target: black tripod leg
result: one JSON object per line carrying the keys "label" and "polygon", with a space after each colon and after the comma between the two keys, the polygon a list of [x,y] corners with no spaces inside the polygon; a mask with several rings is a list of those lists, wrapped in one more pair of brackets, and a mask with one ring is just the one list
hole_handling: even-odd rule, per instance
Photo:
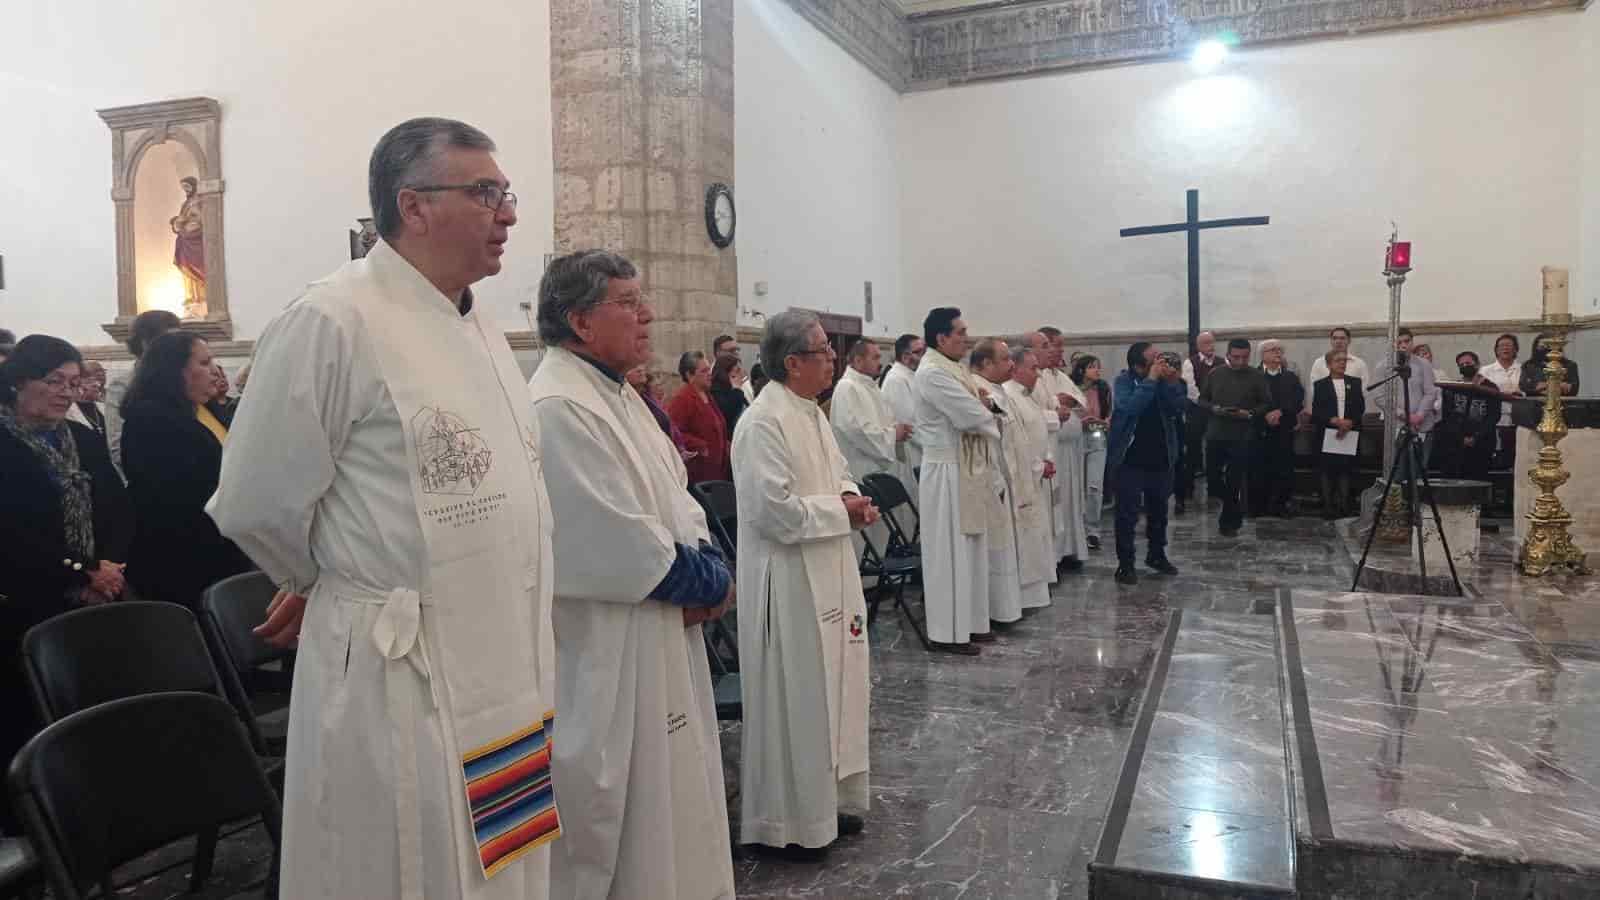
{"label": "black tripod leg", "polygon": [[1417,544],[1417,552],[1420,576],[1424,587],[1427,583],[1427,571],[1423,538],[1423,523],[1420,506],[1419,477],[1418,473],[1422,462],[1421,440],[1413,436],[1408,439],[1406,450],[1410,466],[1406,480],[1406,489],[1408,497],[1408,506],[1407,513]]}
{"label": "black tripod leg", "polygon": [[[1464,596],[1464,590],[1451,553],[1436,498],[1432,493],[1431,482],[1424,471],[1422,478],[1434,521],[1439,534],[1441,544],[1449,569],[1452,581],[1457,596]],[[1419,525],[1419,560],[1421,555],[1420,544],[1420,522]]]}
{"label": "black tripod leg", "polygon": [[[1384,497],[1379,499],[1379,505],[1374,514],[1361,557],[1356,568],[1353,582],[1351,588],[1352,592],[1359,590],[1360,577],[1366,566],[1369,555],[1381,523],[1383,513],[1382,508],[1386,501],[1388,490],[1394,485],[1394,481],[1399,469],[1400,461],[1404,458],[1400,452],[1396,452],[1387,477]],[[1401,447],[1397,451],[1405,448]]]}

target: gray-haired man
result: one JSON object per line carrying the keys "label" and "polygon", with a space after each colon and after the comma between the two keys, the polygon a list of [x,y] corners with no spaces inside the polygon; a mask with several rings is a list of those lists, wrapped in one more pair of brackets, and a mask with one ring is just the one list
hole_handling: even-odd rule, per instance
{"label": "gray-haired man", "polygon": [[551,533],[534,424],[520,372],[501,331],[476,314],[470,285],[499,271],[509,230],[516,222],[515,201],[486,134],[459,121],[415,118],[385,133],[371,155],[369,192],[380,240],[368,255],[314,284],[268,328],[257,345],[251,400],[235,419],[210,512],[223,533],[237,542],[282,589],[258,633],[274,644],[301,643],[290,709],[280,895],[303,900],[381,897],[408,900],[542,900],[549,895],[549,847],[561,830],[549,786],[549,735],[554,703]]}

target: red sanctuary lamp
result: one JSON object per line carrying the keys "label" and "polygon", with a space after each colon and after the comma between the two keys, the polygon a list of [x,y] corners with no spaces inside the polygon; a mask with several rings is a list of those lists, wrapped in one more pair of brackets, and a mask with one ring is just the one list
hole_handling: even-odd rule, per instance
{"label": "red sanctuary lamp", "polygon": [[1385,274],[1402,274],[1408,272],[1411,268],[1411,242],[1407,241],[1403,242],[1391,239],[1386,253]]}

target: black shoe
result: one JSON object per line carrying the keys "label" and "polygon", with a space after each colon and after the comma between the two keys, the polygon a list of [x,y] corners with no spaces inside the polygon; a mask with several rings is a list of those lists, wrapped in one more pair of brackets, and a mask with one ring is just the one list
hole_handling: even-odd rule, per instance
{"label": "black shoe", "polygon": [[1004,622],[990,619],[991,628],[991,632],[996,631],[1007,632],[1011,630],[1020,623],[1021,619],[1011,622]]}
{"label": "black shoe", "polygon": [[970,643],[950,643],[930,641],[932,648],[937,651],[959,655],[976,656],[980,654],[980,649]]}
{"label": "black shoe", "polygon": [[1147,557],[1145,561],[1146,566],[1164,575],[1171,576],[1175,576],[1179,574],[1179,570],[1165,557]]}
{"label": "black shoe", "polygon": [[852,814],[842,813],[837,815],[838,835],[841,837],[854,835],[862,832],[864,828],[864,819],[860,816]]}
{"label": "black shoe", "polygon": [[972,633],[970,636],[970,641],[976,643],[989,643],[997,640],[996,635],[992,632]]}
{"label": "black shoe", "polygon": [[1064,557],[1058,564],[1057,573],[1081,571],[1084,567],[1084,563],[1076,555]]}
{"label": "black shoe", "polygon": [[1234,538],[1238,536],[1239,530],[1236,528],[1231,529],[1227,528],[1223,528],[1218,531],[1220,535],[1225,538]]}
{"label": "black shoe", "polygon": [[1090,550],[1097,551],[1101,549],[1101,542],[1099,536],[1095,535],[1089,535],[1087,538],[1087,544]]}
{"label": "black shoe", "polygon": [[1184,515],[1186,511],[1186,507],[1185,502],[1181,499],[1175,501],[1174,508],[1174,515]]}
{"label": "black shoe", "polygon": [[1138,577],[1132,565],[1130,564],[1121,564],[1116,571],[1115,578],[1118,584],[1130,586],[1138,584]]}
{"label": "black shoe", "polygon": [[747,845],[755,853],[768,858],[789,862],[808,863],[822,862],[826,857],[828,847],[808,848],[792,843],[780,848],[762,844]]}

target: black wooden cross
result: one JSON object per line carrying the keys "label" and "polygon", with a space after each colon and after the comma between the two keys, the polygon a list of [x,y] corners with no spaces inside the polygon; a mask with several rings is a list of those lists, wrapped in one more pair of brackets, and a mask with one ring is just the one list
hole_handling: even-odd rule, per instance
{"label": "black wooden cross", "polygon": [[1188,189],[1187,194],[1187,221],[1172,224],[1126,228],[1120,230],[1120,236],[1125,237],[1182,232],[1187,232],[1188,306],[1188,339],[1191,353],[1200,329],[1199,281],[1199,230],[1240,226],[1268,225],[1270,220],[1267,216],[1221,219],[1200,221],[1198,210],[1198,189]]}

